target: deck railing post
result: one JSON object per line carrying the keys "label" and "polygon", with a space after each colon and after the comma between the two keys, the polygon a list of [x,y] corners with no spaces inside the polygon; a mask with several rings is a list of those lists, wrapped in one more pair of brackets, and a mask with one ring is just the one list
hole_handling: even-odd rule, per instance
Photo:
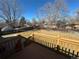
{"label": "deck railing post", "polygon": [[65,48],[65,55],[67,52],[67,48]]}
{"label": "deck railing post", "polygon": [[51,43],[49,43],[49,47],[51,48]]}
{"label": "deck railing post", "polygon": [[68,51],[68,55],[70,55],[70,48]]}
{"label": "deck railing post", "polygon": [[34,40],[34,32],[32,36],[33,36],[33,42]]}
{"label": "deck railing post", "polygon": [[53,45],[52,43],[52,47],[53,49]]}
{"label": "deck railing post", "polygon": [[62,53],[64,49],[63,48],[62,46]]}
{"label": "deck railing post", "polygon": [[77,52],[77,56],[79,57],[79,52]]}
{"label": "deck railing post", "polygon": [[60,49],[60,46],[58,44],[57,46],[57,51],[61,50]]}
{"label": "deck railing post", "polygon": [[49,43],[47,41],[47,47],[49,47]]}
{"label": "deck railing post", "polygon": [[73,50],[72,56],[75,56],[74,52],[76,51]]}
{"label": "deck railing post", "polygon": [[10,50],[10,42],[8,42],[8,47]]}

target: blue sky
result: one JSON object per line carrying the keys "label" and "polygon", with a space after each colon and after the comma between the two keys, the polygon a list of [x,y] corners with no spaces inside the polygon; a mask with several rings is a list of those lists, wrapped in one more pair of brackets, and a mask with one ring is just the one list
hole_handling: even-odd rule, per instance
{"label": "blue sky", "polygon": [[[22,8],[21,7],[22,11],[22,16],[23,16],[28,19],[33,19],[31,18],[35,17],[36,12],[38,8],[42,7],[45,3],[50,2],[54,2],[54,0],[19,0],[19,3]],[[70,12],[69,15],[74,15],[74,11],[78,8],[79,8],[79,0],[65,0],[67,4],[69,11]]]}

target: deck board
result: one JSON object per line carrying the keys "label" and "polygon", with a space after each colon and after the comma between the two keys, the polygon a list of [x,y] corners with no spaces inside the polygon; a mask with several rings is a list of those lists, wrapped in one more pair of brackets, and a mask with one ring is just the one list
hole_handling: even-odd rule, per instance
{"label": "deck board", "polygon": [[7,59],[69,59],[69,58],[63,55],[61,55],[46,48],[40,45],[33,42],[34,43],[29,44],[26,48],[25,46],[25,49],[19,52],[18,52]]}

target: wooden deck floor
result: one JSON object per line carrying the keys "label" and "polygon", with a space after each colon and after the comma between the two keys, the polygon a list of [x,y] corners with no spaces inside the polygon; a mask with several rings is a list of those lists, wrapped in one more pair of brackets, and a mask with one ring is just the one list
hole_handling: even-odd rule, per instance
{"label": "wooden deck floor", "polygon": [[46,48],[40,45],[35,43],[32,43],[30,44],[23,49],[25,50],[23,50],[19,52],[18,52],[7,59],[71,59],[63,55],[61,55]]}

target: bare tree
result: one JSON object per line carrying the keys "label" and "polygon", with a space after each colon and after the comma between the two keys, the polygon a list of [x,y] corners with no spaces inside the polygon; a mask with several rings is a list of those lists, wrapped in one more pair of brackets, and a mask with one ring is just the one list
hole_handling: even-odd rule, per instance
{"label": "bare tree", "polygon": [[62,20],[58,20],[56,24],[57,28],[59,29],[60,28],[65,30],[67,21],[64,19]]}
{"label": "bare tree", "polygon": [[63,0],[55,0],[54,5],[54,16],[57,16],[54,18],[58,18],[56,19],[61,18],[62,18],[66,16],[68,11],[67,5],[65,1]]}
{"label": "bare tree", "polygon": [[38,24],[36,18],[33,18],[32,21],[32,26],[36,26]]}
{"label": "bare tree", "polygon": [[17,4],[17,0],[0,0],[0,13],[1,11],[0,15],[0,19],[1,17],[4,21],[5,20],[6,23],[11,26],[14,27],[16,25],[14,25],[17,19],[18,19],[19,13],[19,8]]}
{"label": "bare tree", "polygon": [[19,25],[20,27],[24,27],[26,23],[25,17],[21,17],[20,22],[19,20]]}
{"label": "bare tree", "polygon": [[43,6],[40,8],[39,7],[37,14],[38,12],[37,16],[38,15],[39,20],[43,20],[42,19],[46,21],[47,19],[50,23],[51,22],[53,14],[53,9],[52,4],[53,3],[49,2],[47,3]]}
{"label": "bare tree", "polygon": [[68,9],[66,4],[64,0],[55,0],[55,2],[53,3],[49,2],[44,5],[43,7],[39,8],[39,10],[38,14],[39,18],[44,18],[42,19],[48,20],[48,24],[51,24],[51,26],[54,22],[55,24],[58,19],[62,19],[63,20],[67,15]]}
{"label": "bare tree", "polygon": [[52,3],[48,2],[50,3],[45,4],[44,6],[44,10],[46,14],[47,19],[50,21],[52,17],[53,12],[52,14],[53,8],[52,7]]}
{"label": "bare tree", "polygon": [[78,21],[79,23],[79,8],[75,11],[76,15],[75,17],[74,15],[75,18],[76,23]]}
{"label": "bare tree", "polygon": [[[68,13],[68,9],[65,1],[63,0],[55,0],[54,5],[53,3],[54,8],[53,12],[54,10],[53,17],[54,21],[55,20],[57,25],[55,25],[59,28],[60,27],[62,27],[64,30],[66,26],[65,27],[66,23],[65,20],[67,19],[64,19],[68,16],[67,13]],[[63,20],[64,20],[64,21],[63,22]],[[58,23],[59,24],[57,24],[57,23]]]}

